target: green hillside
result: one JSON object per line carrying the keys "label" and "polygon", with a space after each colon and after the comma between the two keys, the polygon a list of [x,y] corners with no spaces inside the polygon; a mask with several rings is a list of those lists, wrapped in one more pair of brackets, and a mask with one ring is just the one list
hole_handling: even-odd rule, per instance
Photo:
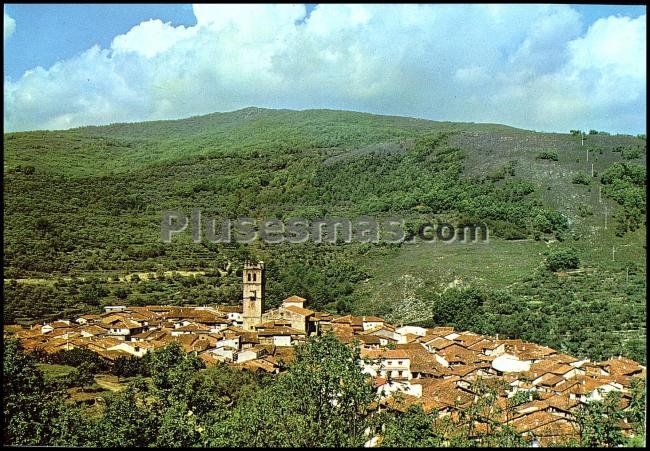
{"label": "green hillside", "polygon": [[[478,331],[518,336],[597,358],[621,353],[643,361],[645,350],[645,137],[587,134],[582,145],[580,135],[533,132],[500,125],[441,122],[331,110],[290,111],[251,108],[177,120],[4,134],[4,220],[5,322],[27,322],[90,311],[107,304],[238,302],[241,293],[237,270],[248,256],[268,261],[268,303],[273,306],[290,293],[305,296],[314,308],[335,312],[374,313],[405,322],[462,321]],[[257,243],[250,245],[193,243],[189,231],[175,237],[171,245],[160,242],[161,211],[177,209],[189,215],[192,208],[200,208],[204,217],[305,218],[374,216],[404,218],[412,231],[425,221],[480,222],[489,225],[490,243],[460,244],[423,243],[415,244],[276,245]],[[580,259],[579,268],[553,272],[546,267],[546,256],[568,249]],[[477,303],[476,318],[448,318],[439,308],[452,300]],[[135,273],[141,275],[126,281],[123,277]]]}

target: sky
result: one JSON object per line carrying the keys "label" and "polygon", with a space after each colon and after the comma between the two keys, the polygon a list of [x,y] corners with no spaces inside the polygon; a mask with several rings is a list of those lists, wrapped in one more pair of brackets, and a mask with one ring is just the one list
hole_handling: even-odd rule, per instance
{"label": "sky", "polygon": [[522,5],[452,4],[347,5],[341,4],[192,5],[152,4],[128,5],[92,4],[4,4],[4,131],[71,128],[77,126],[176,118],[249,107],[304,109],[331,108],[450,121],[499,123],[540,131],[596,130],[635,134],[646,132],[646,6],[544,4]]}

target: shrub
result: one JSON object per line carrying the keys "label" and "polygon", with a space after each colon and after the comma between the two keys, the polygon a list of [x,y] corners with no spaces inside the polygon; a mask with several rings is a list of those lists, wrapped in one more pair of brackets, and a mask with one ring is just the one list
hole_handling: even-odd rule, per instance
{"label": "shrub", "polygon": [[557,152],[547,151],[546,152],[542,152],[537,155],[537,159],[547,160],[558,161],[559,157]]}
{"label": "shrub", "polygon": [[622,151],[622,155],[624,159],[629,160],[640,158],[641,154],[641,153],[640,149],[636,148],[627,148]]}
{"label": "shrub", "polygon": [[578,214],[582,217],[592,216],[593,214],[593,210],[591,206],[587,204],[579,204],[578,207]]}
{"label": "shrub", "polygon": [[573,248],[568,247],[554,250],[547,253],[546,265],[547,269],[553,272],[568,269],[574,269],[578,268],[580,263],[579,258],[576,252]]}
{"label": "shrub", "polygon": [[589,185],[591,181],[591,177],[585,173],[583,172],[578,172],[573,178],[571,183],[585,185]]}

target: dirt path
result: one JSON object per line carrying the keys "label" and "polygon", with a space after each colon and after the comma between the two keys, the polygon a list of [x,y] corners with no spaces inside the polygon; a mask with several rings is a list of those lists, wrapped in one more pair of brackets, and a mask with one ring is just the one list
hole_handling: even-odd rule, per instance
{"label": "dirt path", "polygon": [[[18,283],[23,284],[52,285],[58,280],[70,281],[74,279],[70,277],[63,277],[61,278],[28,278],[8,279],[4,279],[4,283],[7,284],[12,280],[14,280]],[[123,276],[119,276],[119,282],[126,282],[130,281],[135,274],[142,280],[149,280],[152,274],[157,275],[155,272],[136,272]],[[206,271],[191,271],[177,270],[175,271],[165,271],[164,274],[167,277],[177,274],[183,277],[190,277],[199,275],[205,275]],[[106,277],[103,279],[109,282],[113,282],[112,276],[110,277]],[[85,281],[86,277],[78,277],[76,280]]]}
{"label": "dirt path", "polygon": [[125,385],[118,382],[116,376],[102,375],[97,375],[95,378],[95,382],[101,387],[108,390],[115,392],[121,391],[125,389]]}

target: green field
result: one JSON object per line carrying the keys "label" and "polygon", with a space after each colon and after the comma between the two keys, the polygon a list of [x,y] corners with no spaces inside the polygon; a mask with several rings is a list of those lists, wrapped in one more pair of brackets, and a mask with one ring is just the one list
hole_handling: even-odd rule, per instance
{"label": "green field", "polygon": [[54,379],[59,379],[63,378],[71,373],[74,369],[74,367],[66,365],[39,363],[35,364],[43,373],[46,378],[51,380]]}

